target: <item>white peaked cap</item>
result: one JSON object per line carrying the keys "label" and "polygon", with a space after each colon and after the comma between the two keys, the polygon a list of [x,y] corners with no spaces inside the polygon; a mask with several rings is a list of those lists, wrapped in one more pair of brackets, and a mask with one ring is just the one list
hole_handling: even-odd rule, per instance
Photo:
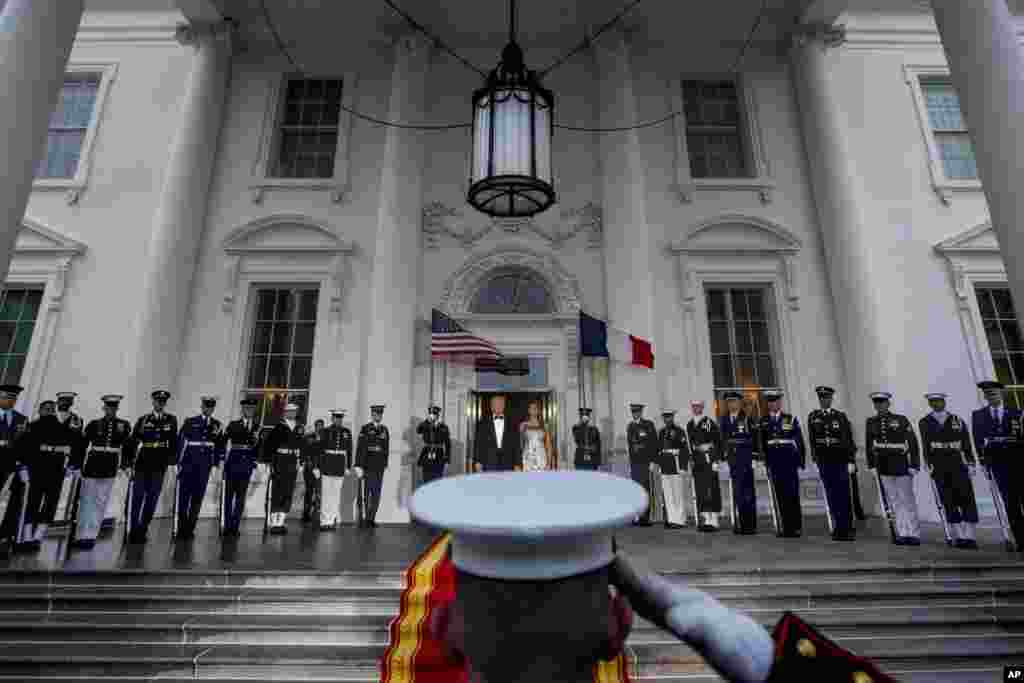
{"label": "white peaked cap", "polygon": [[614,559],[612,540],[616,530],[626,527],[648,507],[648,496],[643,488],[631,480],[603,473],[584,471],[547,471],[470,474],[440,479],[418,489],[410,501],[410,511],[413,518],[432,526],[449,530],[452,534],[451,547],[453,564],[460,570],[479,577],[504,580],[555,580],[586,573],[610,565]]}

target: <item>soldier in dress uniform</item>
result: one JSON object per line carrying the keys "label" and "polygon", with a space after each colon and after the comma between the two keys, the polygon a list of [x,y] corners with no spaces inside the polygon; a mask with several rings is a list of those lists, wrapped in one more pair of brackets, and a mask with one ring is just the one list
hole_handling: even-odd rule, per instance
{"label": "soldier in dress uniform", "polygon": [[[791,613],[784,613],[772,635],[749,616],[729,608],[709,594],[669,580],[623,554],[614,541],[618,526],[647,506],[646,495],[634,482],[595,472],[539,472],[512,478],[492,475],[448,480],[416,491],[410,503],[412,518],[429,526],[450,531],[437,539],[406,572],[407,583],[391,638],[383,654],[381,683],[428,679],[437,683],[519,681],[557,681],[561,683],[625,683],[639,674],[625,646],[634,622],[634,613],[693,648],[723,678],[734,683],[793,683],[797,681],[895,683],[873,664],[838,647]],[[535,514],[525,521],[519,511],[529,505]],[[525,542],[538,552],[519,552]],[[480,510],[480,515],[466,516],[466,510]],[[538,528],[535,520],[551,520]]]}
{"label": "soldier in dress uniform", "polygon": [[576,448],[574,463],[576,469],[597,471],[602,463],[601,437],[598,428],[590,423],[593,409],[587,408],[579,408],[580,422],[573,427],[573,435]]}
{"label": "soldier in dress uniform", "polygon": [[60,422],[77,435],[77,441],[73,446],[77,451],[84,447],[82,440],[82,435],[85,424],[82,418],[72,410],[77,393],[70,391],[56,393],[56,414]]}
{"label": "soldier in dress uniform", "polygon": [[84,432],[85,449],[81,459],[77,459],[72,466],[75,471],[81,473],[80,490],[77,505],[77,524],[74,530],[75,538],[70,547],[89,549],[94,546],[109,503],[110,496],[119,467],[125,470],[129,465],[129,450],[133,441],[131,423],[116,416],[123,395],[108,394],[102,397],[104,416],[88,423]]}
{"label": "soldier in dress uniform", "polygon": [[[639,403],[629,404],[633,419],[627,428],[627,442],[632,480],[643,486],[653,502],[653,491],[651,491],[651,476],[653,468],[658,462],[657,429],[652,421],[642,417],[644,405]],[[649,507],[633,525],[647,526],[651,525],[650,515],[651,511]]]}
{"label": "soldier in dress uniform", "polygon": [[202,396],[201,401],[201,414],[186,419],[181,428],[179,439],[180,446],[177,461],[178,493],[177,509],[178,523],[177,538],[185,540],[192,539],[209,483],[211,471],[220,465],[224,455],[224,433],[222,423],[213,416],[217,401],[214,396]]}
{"label": "soldier in dress uniform", "polygon": [[866,419],[865,445],[869,470],[877,470],[885,497],[895,518],[896,536],[893,542],[898,545],[920,545],[920,530],[916,498],[914,493],[913,478],[920,469],[920,459],[917,439],[909,418],[889,412],[892,394],[888,392],[876,392],[870,395],[878,414]]}
{"label": "soldier in dress uniform", "polygon": [[55,413],[56,402],[45,401],[40,404],[40,417],[30,425],[19,443],[20,452],[29,469],[30,487],[20,550],[31,551],[38,550],[55,515],[66,471],[78,439],[78,434],[60,422]]}
{"label": "soldier in dress uniform", "polygon": [[769,414],[762,416],[758,427],[759,451],[763,454],[779,517],[777,536],[787,538],[796,538],[802,535],[802,518],[799,471],[806,467],[806,454],[804,440],[798,418],[781,410],[782,390],[768,390],[764,392]]}
{"label": "soldier in dress uniform", "polygon": [[225,445],[225,454],[223,468],[223,479],[224,491],[222,512],[224,529],[223,533],[227,537],[237,537],[245,507],[247,491],[257,459],[259,443],[260,426],[254,418],[258,400],[250,398],[241,400],[242,417],[229,423],[224,433]]}
{"label": "soldier in dress uniform", "polygon": [[131,447],[126,455],[129,467],[133,468],[131,483],[131,503],[128,522],[130,531],[128,542],[135,544],[146,543],[148,529],[156,509],[163,487],[168,467],[175,464],[178,451],[178,419],[165,411],[170,392],[158,388],[151,393],[153,411],[138,419],[133,430]]}
{"label": "soldier in dress uniform", "polygon": [[819,386],[815,389],[821,406],[807,416],[811,456],[818,468],[832,521],[832,539],[838,541],[855,541],[855,532],[851,507],[851,479],[855,474],[855,457],[856,449],[853,439],[852,426],[845,413],[831,408],[835,390],[827,386]]}
{"label": "soldier in dress uniform", "polygon": [[[316,509],[319,491],[322,498],[321,484],[322,480],[314,474],[315,465],[313,456],[303,460],[303,471],[304,489],[302,522],[306,523],[312,521],[314,517],[319,514]],[[325,425],[324,419],[316,419],[314,423],[314,429],[309,431],[306,435],[310,454],[314,453],[321,438]]]}
{"label": "soldier in dress uniform", "polygon": [[351,432],[344,424],[345,410],[331,410],[332,425],[321,432],[313,460],[314,476],[319,477],[322,494],[319,524],[321,532],[337,528],[341,520],[342,491],[346,475],[350,475],[353,465],[353,440]]}
{"label": "soldier in dress uniform", "polygon": [[979,522],[971,475],[976,467],[976,463],[967,426],[960,417],[946,412],[946,394],[935,392],[924,395],[933,411],[919,421],[922,452],[941,504],[940,512],[949,528],[950,539],[957,548],[977,549],[975,526]]}
{"label": "soldier in dress uniform", "polygon": [[303,426],[296,420],[299,409],[298,404],[290,403],[286,405],[282,419],[265,437],[259,466],[261,471],[265,473],[269,467],[269,482],[271,497],[269,503],[269,531],[273,534],[284,534],[288,532],[285,523],[288,512],[291,510],[299,467],[307,447]]}
{"label": "soldier in dress uniform", "polygon": [[720,430],[714,420],[703,414],[705,403],[700,400],[693,400],[690,405],[692,414],[686,426],[688,439],[691,446],[691,473],[693,484],[698,529],[703,532],[716,532],[719,526],[718,517],[721,511],[721,496],[719,472],[719,464],[722,452],[722,442]]}
{"label": "soldier in dress uniform", "polygon": [[972,430],[975,446],[989,477],[994,478],[1007,515],[1006,523],[1013,536],[1017,551],[1024,553],[1024,486],[1020,483],[1024,481],[1024,418],[1019,411],[1004,405],[1004,385],[996,381],[985,381],[978,384],[989,405],[972,412]]}
{"label": "soldier in dress uniform", "polygon": [[13,407],[23,388],[14,384],[0,385],[0,497],[7,487],[10,493],[3,521],[0,525],[0,543],[6,547],[17,541],[18,533],[25,521],[21,518],[24,499],[23,494],[25,487],[29,482],[29,470],[22,458],[17,444],[28,428],[28,418]]}
{"label": "soldier in dress uniform", "polygon": [[418,459],[418,465],[422,468],[423,482],[425,484],[440,478],[444,475],[445,466],[450,463],[451,444],[449,427],[441,419],[441,410],[438,405],[430,406],[428,419],[420,423],[417,428],[417,432],[423,440],[424,444]]}
{"label": "soldier in dress uniform", "polygon": [[371,410],[371,421],[362,427],[357,441],[356,472],[359,478],[363,480],[364,487],[364,515],[363,526],[372,528],[376,526],[375,518],[379,505],[384,473],[388,463],[390,439],[387,427],[381,423],[385,405],[372,405]]}
{"label": "soldier in dress uniform", "polygon": [[686,515],[684,499],[684,485],[682,473],[688,471],[690,460],[690,453],[685,432],[674,422],[675,410],[664,410],[662,414],[665,425],[658,433],[659,451],[659,462],[662,474],[661,480],[665,505],[665,527],[676,529],[686,527]]}
{"label": "soldier in dress uniform", "polygon": [[757,533],[757,512],[755,483],[753,466],[756,460],[756,437],[757,423],[744,412],[741,407],[742,395],[739,391],[729,391],[724,394],[727,411],[720,421],[721,432],[726,448],[726,452],[730,473],[733,511],[736,518],[733,531],[738,534],[749,535]]}

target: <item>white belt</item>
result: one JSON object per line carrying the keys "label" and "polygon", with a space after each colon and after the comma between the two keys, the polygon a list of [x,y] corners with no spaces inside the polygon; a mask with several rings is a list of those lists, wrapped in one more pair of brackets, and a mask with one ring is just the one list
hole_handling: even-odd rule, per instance
{"label": "white belt", "polygon": [[842,440],[838,438],[829,437],[825,437],[822,439],[818,439],[816,443],[822,444],[822,442],[825,446],[829,446],[833,444],[839,444]]}
{"label": "white belt", "polygon": [[282,449],[280,448],[276,450],[276,454],[287,455],[294,455],[299,453],[299,449]]}
{"label": "white belt", "polygon": [[899,450],[906,450],[907,447],[906,444],[879,443],[878,443],[873,446],[878,449]]}
{"label": "white belt", "polygon": [[679,453],[679,449],[663,449],[664,454],[665,453],[672,454],[677,454]]}
{"label": "white belt", "polygon": [[702,444],[697,446],[697,450],[705,453],[713,451],[715,445],[711,444]]}
{"label": "white belt", "polygon": [[382,450],[382,446],[368,446],[368,450],[374,451],[378,451]]}
{"label": "white belt", "polygon": [[935,449],[956,450],[961,450],[961,444],[957,442],[934,442],[930,445]]}
{"label": "white belt", "polygon": [[120,453],[121,450],[120,447],[110,447],[94,446],[90,449],[95,452],[114,453]]}
{"label": "white belt", "polygon": [[54,453],[58,453],[70,455],[71,451],[71,446],[60,446],[42,445],[38,447],[40,452]]}
{"label": "white belt", "polygon": [[771,439],[767,441],[767,445],[796,445],[794,439]]}
{"label": "white belt", "polygon": [[0,447],[5,447],[9,445],[11,441],[7,440],[0,440]]}
{"label": "white belt", "polygon": [[324,452],[325,454],[334,455],[347,455],[349,451],[345,450],[325,450]]}
{"label": "white belt", "polygon": [[256,446],[240,446],[232,445],[231,450],[230,448],[231,451],[242,450],[255,450]]}
{"label": "white belt", "polygon": [[196,446],[210,447],[214,447],[216,445],[212,442],[206,441],[202,442],[196,441],[185,441],[185,447]]}

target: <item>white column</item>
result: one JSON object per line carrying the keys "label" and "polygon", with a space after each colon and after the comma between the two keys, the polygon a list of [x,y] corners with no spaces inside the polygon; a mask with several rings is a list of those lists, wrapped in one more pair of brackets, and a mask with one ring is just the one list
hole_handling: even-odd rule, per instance
{"label": "white column", "polygon": [[[645,164],[637,130],[600,135],[605,266],[609,323],[630,333],[657,342],[661,329],[654,317],[654,291],[655,240],[648,222],[646,204]],[[639,120],[628,36],[621,30],[611,30],[594,45],[599,86],[600,127],[626,126]],[[611,363],[610,367],[611,419],[616,449],[620,454],[625,448],[625,424],[630,418],[627,404],[636,402],[646,404],[645,416],[655,420],[665,398],[655,372]],[[659,368],[657,344],[655,348],[655,369]]]}
{"label": "white column", "polygon": [[[384,419],[391,433],[391,452],[383,486],[379,518],[383,522],[408,521],[407,496],[411,490],[410,483],[411,466],[405,463],[415,432],[412,423],[417,416],[425,417],[425,403],[413,404],[414,323],[419,301],[418,291],[422,250],[420,232],[422,209],[423,133],[392,127],[386,129],[381,164],[381,174],[370,287],[370,300],[366,321],[368,331],[362,370],[362,388],[354,422],[358,428],[369,419],[369,405],[379,403],[386,404]],[[424,120],[424,103],[431,47],[419,34],[402,36],[396,43],[388,120],[402,122],[415,122]]]}
{"label": "white column", "polygon": [[50,119],[57,102],[68,60],[83,12],[84,0],[7,0],[0,14],[0,91],[3,101],[0,119],[0,208],[0,283],[5,281],[28,201],[39,160],[43,152]]}
{"label": "white column", "polygon": [[886,386],[895,376],[889,363],[899,356],[888,351],[882,326],[883,314],[878,266],[872,262],[873,250],[885,250],[865,218],[863,208],[870,199],[863,187],[848,136],[849,126],[840,107],[842,85],[831,75],[831,63],[838,55],[828,31],[810,30],[795,41],[792,51],[792,61],[811,178],[837,321],[849,395],[840,398],[858,430],[870,411],[869,393]]}
{"label": "white column", "polygon": [[150,393],[156,386],[175,391],[198,251],[205,229],[209,193],[224,113],[231,63],[231,32],[227,24],[213,25],[193,25],[179,30],[179,41],[194,49],[192,69],[185,92],[180,123],[173,142],[153,225],[143,285],[144,293],[135,328],[136,339],[128,369],[135,381],[134,394],[128,398],[135,407],[146,405]]}
{"label": "white column", "polygon": [[1012,296],[1018,311],[1024,310],[1024,194],[1024,97],[1024,63],[1013,20],[1005,0],[932,0],[935,18],[976,155],[978,170],[1005,266]]}

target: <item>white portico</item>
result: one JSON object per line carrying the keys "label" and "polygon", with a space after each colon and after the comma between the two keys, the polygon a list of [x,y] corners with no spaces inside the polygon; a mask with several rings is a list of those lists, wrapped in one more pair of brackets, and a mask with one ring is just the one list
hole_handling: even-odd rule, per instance
{"label": "white portico", "polygon": [[[616,2],[521,2],[517,31],[528,68],[542,69],[556,112],[550,146],[555,206],[528,219],[492,219],[467,205],[473,95],[507,43],[506,3],[431,0],[404,8],[444,41],[433,43],[380,2],[310,4],[249,0],[6,0],[0,16],[0,90],[6,94],[0,131],[0,262],[12,300],[3,378],[29,385],[19,405],[26,413],[57,390],[76,390],[82,416],[95,418],[101,393],[125,393],[122,414],[132,421],[148,408],[149,390],[166,386],[180,419],[197,412],[199,395],[216,392],[220,418],[237,417],[240,397],[259,396],[261,415],[274,419],[285,401],[298,401],[308,422],[344,407],[353,431],[369,419],[369,405],[383,402],[392,445],[379,521],[405,522],[418,442],[414,429],[432,395],[422,327],[436,306],[510,354],[547,359],[544,392],[550,392],[562,461],[567,464],[579,393],[575,315],[582,308],[654,344],[655,371],[584,369],[583,385],[616,462],[622,462],[628,403],[646,403],[651,418],[667,405],[684,415],[691,397],[714,401],[727,389],[742,389],[757,412],[764,387],[783,388],[786,409],[805,421],[818,384],[833,385],[861,440],[873,390],[894,391],[894,411],[921,418],[927,390],[950,393],[950,410],[966,418],[980,403],[974,383],[995,375],[1024,392],[1024,349],[1012,301],[1024,301],[1021,249],[1024,83],[1018,1],[1008,1],[724,0],[711,6],[648,0],[567,59],[558,61],[625,6]],[[543,312],[475,312],[474,299],[496,276],[532,276],[551,301]],[[444,414],[465,450],[477,373],[448,368]],[[923,517],[935,516],[931,493],[924,480],[917,489]],[[35,312],[36,291],[46,291],[46,315]],[[434,399],[441,399],[442,368],[436,365]]]}

